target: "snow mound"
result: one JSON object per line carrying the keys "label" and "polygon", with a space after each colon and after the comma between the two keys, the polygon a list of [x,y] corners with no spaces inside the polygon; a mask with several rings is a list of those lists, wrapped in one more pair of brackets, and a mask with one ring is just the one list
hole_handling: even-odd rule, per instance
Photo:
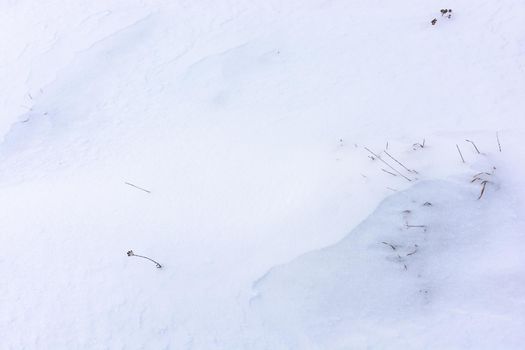
{"label": "snow mound", "polygon": [[[479,188],[473,185],[446,181],[425,181],[385,199],[376,211],[338,243],[327,248],[308,253],[287,264],[274,268],[254,284],[258,294],[251,302],[254,322],[259,322],[272,337],[266,338],[287,349],[410,348],[418,349],[487,348],[517,348],[525,339],[519,328],[525,324],[525,292],[523,259],[521,255],[524,245],[515,228],[516,214],[508,205],[508,197],[499,191],[490,192],[490,199],[477,199]],[[491,179],[491,190],[497,189],[497,181]],[[507,252],[502,260],[502,251]]]}

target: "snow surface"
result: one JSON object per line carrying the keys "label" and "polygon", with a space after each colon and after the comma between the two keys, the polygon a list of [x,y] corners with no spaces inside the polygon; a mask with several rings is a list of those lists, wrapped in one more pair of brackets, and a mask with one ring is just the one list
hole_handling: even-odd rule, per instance
{"label": "snow surface", "polygon": [[[0,246],[0,349],[517,349],[525,347],[524,163],[525,107],[525,4],[516,0],[463,0],[448,4],[435,0],[263,1],[18,0],[0,0]],[[125,255],[128,249],[161,262],[161,270],[147,260]],[[453,7],[453,18],[442,18],[439,11],[444,6]]]}

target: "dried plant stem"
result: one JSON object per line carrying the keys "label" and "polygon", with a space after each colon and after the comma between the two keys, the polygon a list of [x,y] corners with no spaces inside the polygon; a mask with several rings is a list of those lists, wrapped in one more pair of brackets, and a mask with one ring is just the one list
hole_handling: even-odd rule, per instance
{"label": "dried plant stem", "polygon": [[411,170],[409,169],[400,162],[395,158],[389,154],[389,153],[385,151],[384,153],[397,163],[401,166],[406,170],[409,172],[411,172],[418,173],[415,170]]}
{"label": "dried plant stem", "polygon": [[407,256],[410,256],[414,254],[418,251],[417,246],[414,251],[410,253],[407,254]]}
{"label": "dried plant stem", "polygon": [[146,259],[151,261],[155,264],[157,268],[162,268],[162,265],[154,260],[148,257],[140,255],[135,254],[132,250],[131,250],[127,252],[128,257],[129,256],[134,256]]}
{"label": "dried plant stem", "polygon": [[417,147],[416,146],[418,147],[423,148],[425,147],[425,139],[423,139],[422,143],[415,143],[414,142],[413,147]]}
{"label": "dried plant stem", "polygon": [[479,155],[480,153],[480,151],[479,150],[473,141],[467,139],[464,141],[466,141],[472,144],[477,152]]}
{"label": "dried plant stem", "polygon": [[499,138],[498,132],[496,132],[496,136],[499,150],[499,152],[503,151],[501,149],[501,146]]}
{"label": "dried plant stem", "polygon": [[155,264],[157,268],[162,268],[162,265],[157,262],[154,260],[145,256],[138,255],[134,254],[136,255],[132,255],[135,256],[140,257],[151,261]]}
{"label": "dried plant stem", "polygon": [[406,224],[406,227],[409,228],[426,228],[426,225],[412,225]]}
{"label": "dried plant stem", "polygon": [[476,178],[481,175],[485,174],[490,176],[491,175],[493,174],[486,172],[481,172],[476,174],[472,177]]}
{"label": "dried plant stem", "polygon": [[131,183],[127,182],[124,183],[130,186],[134,187],[145,192],[150,193],[152,192],[148,190],[140,187]]}
{"label": "dried plant stem", "polygon": [[397,176],[397,175],[393,173],[382,168],[381,169],[382,171],[389,174],[393,176]]}
{"label": "dried plant stem", "polygon": [[381,242],[381,243],[389,246],[395,251],[396,249],[397,248],[393,245],[389,243],[385,242]]}
{"label": "dried plant stem", "polygon": [[412,181],[412,180],[400,173],[400,172],[385,161],[379,156],[366,147],[365,148],[366,150],[372,154],[378,159],[386,165],[391,169],[395,171],[396,173],[404,178],[410,182]]}
{"label": "dried plant stem", "polygon": [[456,144],[457,149],[461,158],[463,163],[465,163],[465,161],[458,145]]}
{"label": "dried plant stem", "polygon": [[489,181],[485,180],[481,182],[482,186],[482,188],[480,194],[478,198],[478,200],[481,199],[484,193],[486,186],[486,185],[488,182]]}

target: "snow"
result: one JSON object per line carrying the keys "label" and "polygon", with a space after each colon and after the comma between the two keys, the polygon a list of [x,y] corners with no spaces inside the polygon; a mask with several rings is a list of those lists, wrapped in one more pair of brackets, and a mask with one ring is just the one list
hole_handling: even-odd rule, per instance
{"label": "snow", "polygon": [[477,201],[472,186],[450,181],[423,181],[407,190],[391,196],[381,203],[376,211],[341,241],[330,247],[308,253],[284,265],[274,268],[254,285],[260,293],[251,302],[254,313],[262,319],[262,326],[274,338],[260,348],[275,348],[273,341],[285,348],[345,349],[351,343],[353,347],[402,348],[520,348],[521,342],[517,337],[525,321],[521,296],[524,292],[523,259],[520,252],[525,248],[519,229],[523,222],[513,223],[519,213],[502,204],[506,198],[494,193],[490,194],[492,201]]}
{"label": "snow", "polygon": [[[525,37],[521,30],[525,14],[521,1],[457,1],[451,19],[440,17],[441,2],[364,0],[340,1],[166,1],[76,0],[68,2],[0,1],[0,190],[0,276],[0,349],[398,349],[520,348],[525,340],[524,221],[523,110]],[[160,270],[150,261],[125,255],[128,249],[162,263]],[[366,147],[397,170],[372,156]],[[385,151],[412,171],[408,171],[389,157]],[[462,162],[455,145],[459,146],[466,163]],[[481,154],[466,140],[474,141]]]}

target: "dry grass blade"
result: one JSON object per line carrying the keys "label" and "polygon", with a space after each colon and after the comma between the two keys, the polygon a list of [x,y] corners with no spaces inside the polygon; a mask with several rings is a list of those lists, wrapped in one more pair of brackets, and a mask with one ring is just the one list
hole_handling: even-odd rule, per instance
{"label": "dry grass blade", "polygon": [[415,254],[418,250],[418,245],[415,245],[415,250],[412,252],[407,254],[407,256],[410,256]]}
{"label": "dry grass blade", "polygon": [[422,143],[415,143],[414,142],[413,147],[414,151],[417,147],[421,148],[424,148],[425,146],[425,141],[427,140],[423,139]]}
{"label": "dry grass blade", "polygon": [[124,183],[135,188],[143,191],[147,193],[151,193],[152,192],[148,190],[133,184],[128,182],[126,182]]}
{"label": "dry grass blade", "polygon": [[484,174],[489,175],[489,176],[493,174],[486,172],[481,172],[479,173],[478,173],[474,175],[473,176],[473,177],[477,177]]}
{"label": "dry grass blade", "polygon": [[393,176],[396,176],[397,178],[397,175],[393,173],[382,168],[381,169],[382,171],[389,174]]}
{"label": "dry grass blade", "polygon": [[[477,181],[483,181],[487,180],[481,175],[485,175],[492,176],[493,174],[494,173],[485,172],[481,172],[474,175],[473,174],[473,179],[469,182],[473,183]],[[493,172],[495,169],[495,167],[493,167]]]}
{"label": "dry grass blade", "polygon": [[412,173],[412,172],[417,174],[417,171],[408,169],[406,166],[405,166],[399,161],[387,152],[385,151],[384,153],[393,160],[401,166],[407,171]]}
{"label": "dry grass blade", "polygon": [[489,181],[485,180],[481,182],[482,188],[480,194],[478,198],[478,200],[481,199],[485,191],[486,186],[488,182]]}
{"label": "dry grass blade", "polygon": [[477,153],[480,154],[480,151],[479,150],[473,141],[467,139],[464,141],[466,141],[472,144],[474,147]]}
{"label": "dry grass blade", "polygon": [[381,243],[391,247],[395,252],[396,249],[397,248],[393,245],[389,243],[385,242],[381,242]]}
{"label": "dry grass blade", "polygon": [[425,225],[412,225],[406,224],[406,228],[425,228],[426,230],[427,226]]}
{"label": "dry grass blade", "polygon": [[465,163],[465,161],[458,145],[456,144],[457,149],[459,154],[461,158],[463,163]]}
{"label": "dry grass blade", "polygon": [[389,164],[385,161],[378,155],[376,154],[366,147],[364,147],[365,149],[382,162],[399,175],[406,179],[407,181],[411,182],[412,180],[405,176],[396,169]]}

